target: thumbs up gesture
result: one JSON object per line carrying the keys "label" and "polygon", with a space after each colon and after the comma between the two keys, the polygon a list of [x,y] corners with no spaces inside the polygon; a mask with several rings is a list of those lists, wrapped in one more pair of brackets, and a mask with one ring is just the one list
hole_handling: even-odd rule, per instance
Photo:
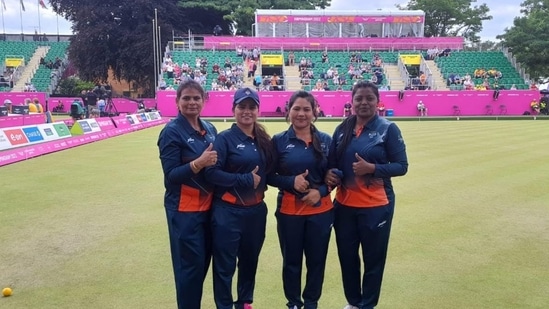
{"label": "thumbs up gesture", "polygon": [[203,152],[197,160],[196,158],[196,165],[201,167],[202,168],[214,165],[217,163],[217,152],[213,149],[213,145],[211,142],[206,149]]}
{"label": "thumbs up gesture", "polygon": [[257,173],[259,169],[259,168],[257,165],[252,172],[251,171],[253,178],[253,185],[254,189],[256,189],[261,181],[261,175],[260,177]]}
{"label": "thumbs up gesture", "polygon": [[357,153],[355,153],[355,157],[357,161],[352,164],[354,174],[358,176],[361,176],[367,174],[376,172],[375,171],[375,164],[370,163],[368,162],[364,159]]}
{"label": "thumbs up gesture", "polygon": [[306,178],[308,174],[308,170],[305,170],[305,172],[295,176],[294,181],[294,189],[299,192],[304,193],[306,192],[309,187],[309,183],[306,179]]}

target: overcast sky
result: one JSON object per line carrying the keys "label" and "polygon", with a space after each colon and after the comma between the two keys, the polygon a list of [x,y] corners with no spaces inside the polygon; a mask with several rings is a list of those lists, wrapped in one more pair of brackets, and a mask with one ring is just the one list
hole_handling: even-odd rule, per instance
{"label": "overcast sky", "polygon": [[[2,31],[8,33],[21,33],[21,24],[24,33],[31,34],[38,30],[40,33],[55,34],[71,34],[71,24],[61,17],[57,17],[55,13],[49,9],[50,7],[48,0],[44,0],[48,10],[38,8],[38,0],[23,0],[26,11],[20,12],[20,0],[0,0],[0,8],[3,14],[2,27]],[[496,35],[503,34],[505,28],[513,26],[513,20],[519,13],[521,0],[477,0],[476,5],[486,3],[490,9],[489,14],[493,16],[492,20],[484,22],[481,37],[484,40],[494,40]],[[395,4],[405,4],[409,1],[403,0],[387,0],[377,1],[383,3],[383,7],[376,7],[370,4],[364,5],[371,1],[359,0],[332,0],[332,4],[330,9],[343,10],[374,10],[382,8],[385,9],[396,10]],[[1,5],[1,1],[4,1],[6,5],[6,10],[2,10]],[[21,14],[23,18],[23,23],[21,23]]]}

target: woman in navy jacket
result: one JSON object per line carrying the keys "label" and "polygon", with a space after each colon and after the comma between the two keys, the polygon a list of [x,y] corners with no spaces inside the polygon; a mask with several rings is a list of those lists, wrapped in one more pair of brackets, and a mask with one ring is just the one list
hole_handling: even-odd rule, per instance
{"label": "woman in navy jacket", "polygon": [[[250,309],[253,297],[258,260],[265,236],[267,208],[263,200],[264,192],[267,188],[266,175],[269,170],[269,162],[273,162],[273,153],[270,138],[263,126],[256,122],[259,106],[259,97],[256,91],[249,88],[241,88],[234,93],[233,110],[236,122],[228,129],[219,134],[214,144],[214,149],[218,155],[217,163],[206,170],[207,180],[215,185],[215,190],[212,207],[213,261],[214,300],[218,309]],[[232,290],[232,281],[238,263],[237,299],[233,301]]]}
{"label": "woman in navy jacket", "polygon": [[[333,205],[328,188],[324,181],[328,163],[327,157],[331,138],[328,134],[318,131],[313,124],[317,117],[317,103],[313,95],[305,91],[296,91],[288,102],[289,112],[286,118],[292,123],[287,131],[275,135],[272,140],[277,157],[273,172],[269,176],[269,184],[279,188],[276,216],[278,224],[277,228],[283,260],[283,286],[289,309],[316,309],[321,295],[329,242],[334,218]],[[305,254],[307,271],[303,293],[301,287],[303,256]]]}
{"label": "woman in navy jacket", "polygon": [[[348,304],[344,309],[372,309],[378,304],[395,203],[395,196],[390,178],[406,174],[408,166],[405,144],[398,126],[385,118],[377,116],[377,106],[379,102],[379,93],[377,88],[372,82],[357,82],[353,88],[352,95],[354,114],[343,121],[335,130],[329,152],[329,167],[333,168],[326,176],[327,185],[338,186],[334,203],[335,213],[334,226],[343,282],[344,291]],[[359,251],[361,246],[363,265],[361,265]],[[365,267],[361,281],[361,267]]]}
{"label": "woman in navy jacket", "polygon": [[166,211],[175,281],[178,309],[200,309],[203,284],[211,259],[211,242],[210,211],[213,194],[213,186],[204,180],[204,169],[216,163],[217,159],[216,151],[211,149],[218,130],[210,123],[199,118],[204,103],[205,93],[201,85],[193,80],[187,80],[179,85],[176,97],[176,102],[179,112],[176,118],[165,126],[159,135],[158,144],[164,177],[165,192],[164,203]]}

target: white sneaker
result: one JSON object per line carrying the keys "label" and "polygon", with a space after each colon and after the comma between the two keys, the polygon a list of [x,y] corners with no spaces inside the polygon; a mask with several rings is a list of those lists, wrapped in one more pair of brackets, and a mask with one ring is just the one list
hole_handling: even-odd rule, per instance
{"label": "white sneaker", "polygon": [[360,309],[358,307],[347,304],[343,309]]}

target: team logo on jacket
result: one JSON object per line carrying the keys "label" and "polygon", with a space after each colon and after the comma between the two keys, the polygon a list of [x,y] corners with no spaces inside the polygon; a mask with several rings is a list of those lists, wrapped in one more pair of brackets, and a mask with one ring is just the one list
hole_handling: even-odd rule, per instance
{"label": "team logo on jacket", "polygon": [[295,145],[293,144],[288,144],[286,147],[286,149],[291,149],[295,148]]}
{"label": "team logo on jacket", "polygon": [[239,144],[235,147],[238,149],[244,149],[245,147],[245,145],[243,144]]}
{"label": "team logo on jacket", "polygon": [[376,137],[377,136],[377,132],[370,132],[368,135],[370,139]]}
{"label": "team logo on jacket", "polygon": [[196,141],[191,137],[187,139],[187,143],[193,143]]}

